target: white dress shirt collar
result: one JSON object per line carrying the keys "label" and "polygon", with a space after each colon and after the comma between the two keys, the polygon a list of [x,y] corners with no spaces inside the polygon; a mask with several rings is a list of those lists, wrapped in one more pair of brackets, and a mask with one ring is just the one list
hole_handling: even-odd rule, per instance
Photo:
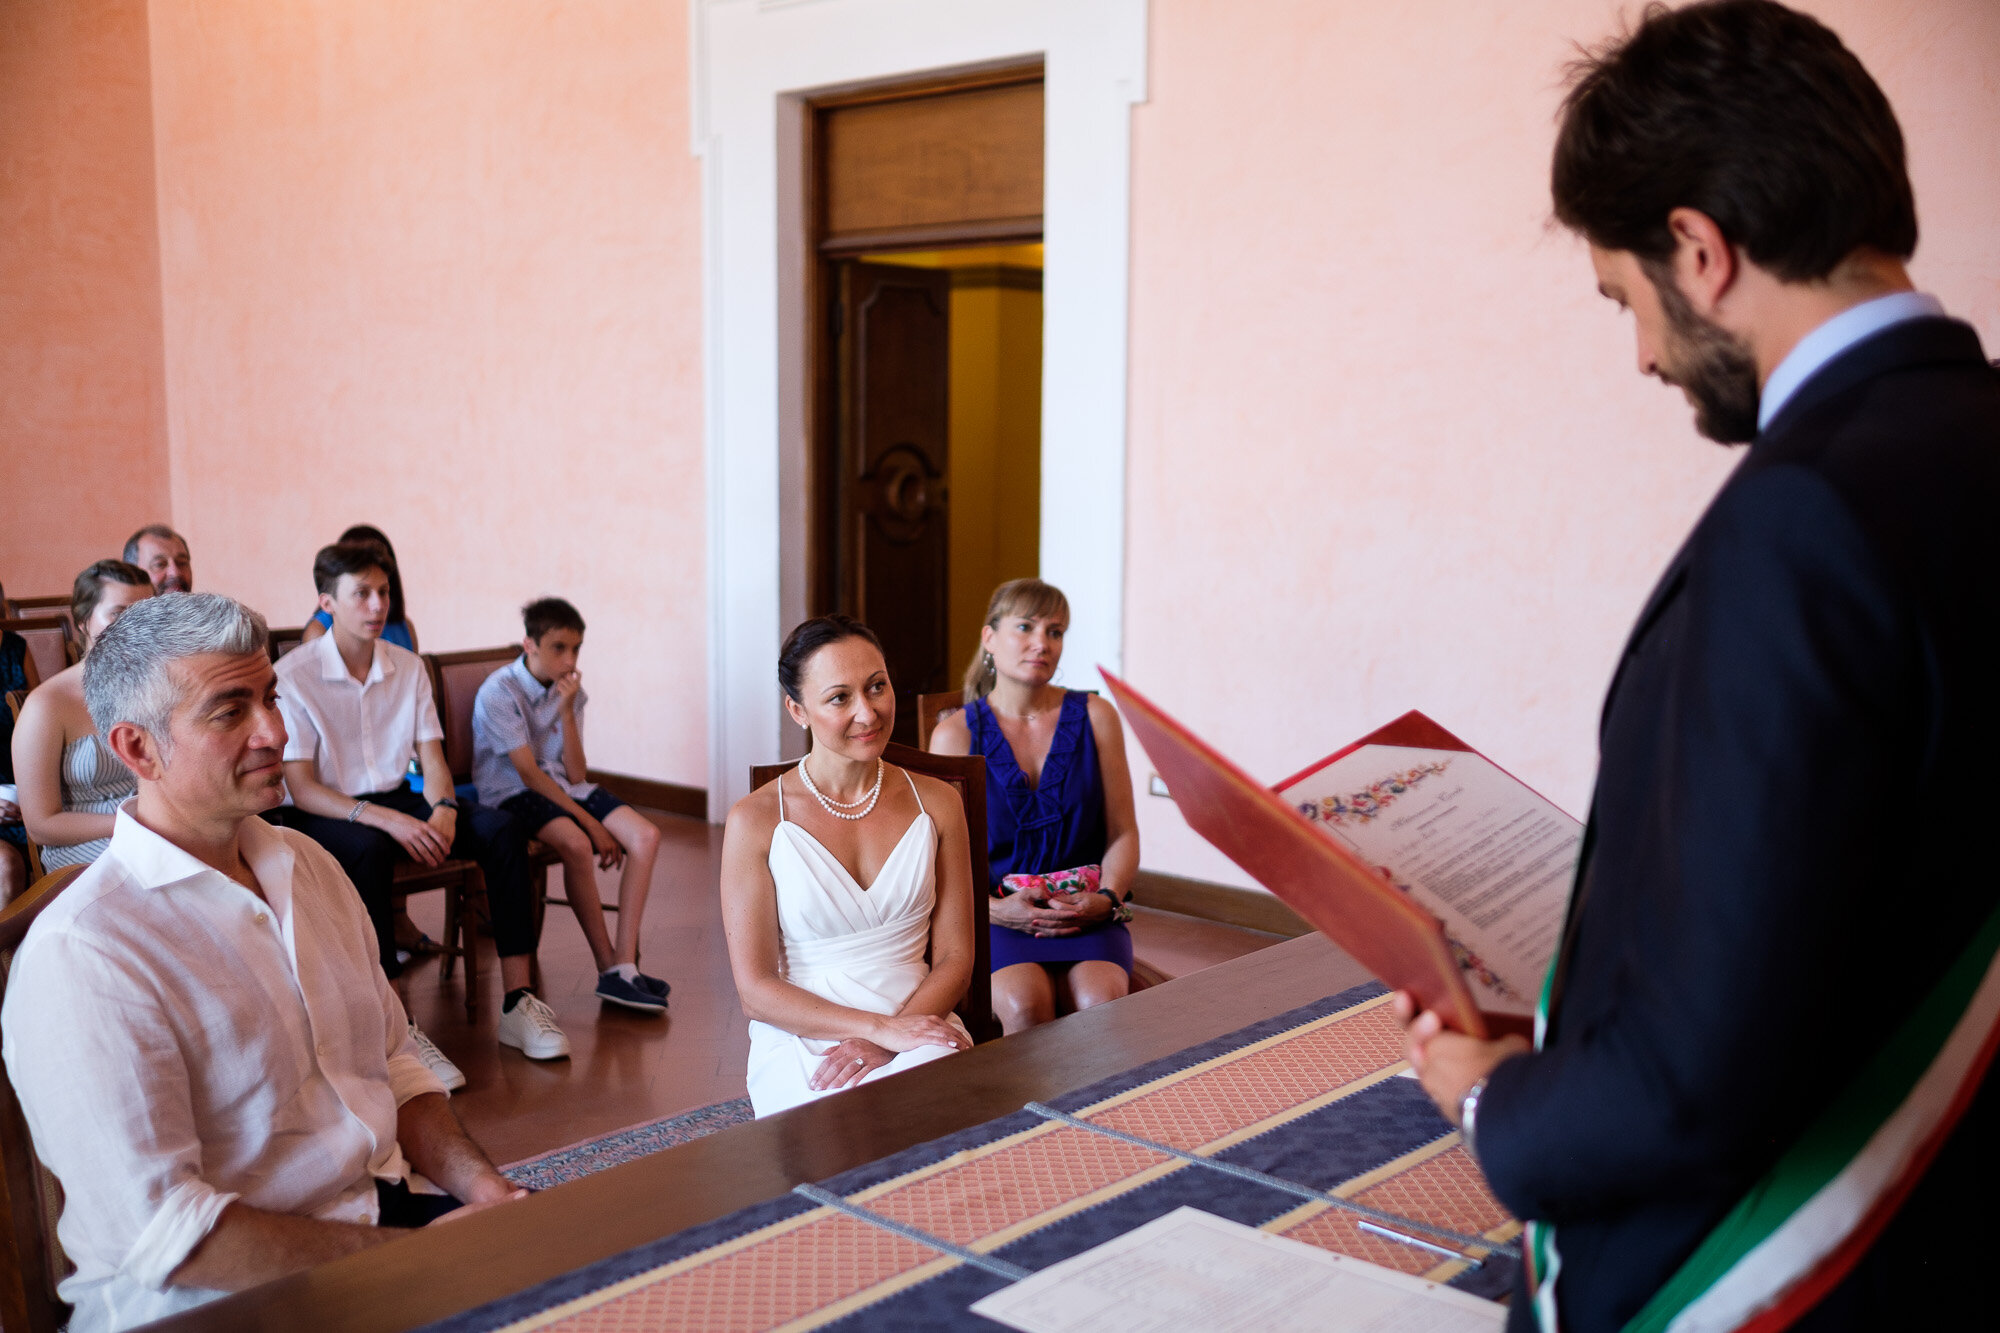
{"label": "white dress shirt collar", "polygon": [[1818,371],[1843,352],[1892,325],[1914,319],[1945,315],[1943,304],[1929,294],[1906,290],[1870,300],[1841,312],[1807,334],[1775,368],[1763,386],[1759,404],[1758,429],[1763,431],[1797,390]]}
{"label": "white dress shirt collar", "polygon": [[[180,884],[206,874],[223,874],[153,830],[136,818],[136,797],[119,808],[108,853],[115,854],[130,871],[137,888],[152,891]],[[262,819],[252,817],[245,820],[238,833],[240,849],[268,900],[279,894],[288,899],[295,856],[274,829]]]}
{"label": "white dress shirt collar", "polygon": [[[341,655],[333,631],[329,630],[317,642],[324,645],[319,658],[319,675],[322,680],[333,681],[352,678],[345,661]],[[396,669],[384,640],[379,637],[372,642],[372,658],[369,672],[359,683],[365,685],[377,683],[394,674]]]}

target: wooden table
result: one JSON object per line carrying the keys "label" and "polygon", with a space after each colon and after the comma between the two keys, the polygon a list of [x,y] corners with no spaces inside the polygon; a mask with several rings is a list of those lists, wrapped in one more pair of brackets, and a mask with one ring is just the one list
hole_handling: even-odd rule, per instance
{"label": "wooden table", "polygon": [[320,1330],[326,1333],[386,1333],[415,1327],[488,1302],[632,1248],[951,1132],[977,1125],[1366,981],[1368,972],[1319,935],[1307,935],[966,1053],[760,1121],[733,1127],[448,1226],[414,1232],[407,1238],[214,1303],[152,1326],[164,1330]]}

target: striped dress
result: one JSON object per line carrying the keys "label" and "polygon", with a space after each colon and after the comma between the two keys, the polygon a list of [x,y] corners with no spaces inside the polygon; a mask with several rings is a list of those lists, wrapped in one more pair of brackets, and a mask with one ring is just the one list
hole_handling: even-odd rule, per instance
{"label": "striped dress", "polygon": [[[125,801],[136,794],[136,778],[93,732],[65,744],[61,768],[62,807],[65,812],[112,814]],[[41,846],[40,853],[44,871],[95,861],[109,846],[109,837],[66,846]]]}

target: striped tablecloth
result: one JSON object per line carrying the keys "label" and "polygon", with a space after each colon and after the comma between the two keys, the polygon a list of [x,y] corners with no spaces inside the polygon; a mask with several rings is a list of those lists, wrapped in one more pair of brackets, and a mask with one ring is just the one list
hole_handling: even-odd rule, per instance
{"label": "striped tablecloth", "polygon": [[845,1327],[1000,1327],[969,1313],[967,1306],[1000,1287],[1186,1205],[1343,1254],[1498,1300],[1511,1289],[1518,1266],[1518,1225],[1492,1197],[1475,1162],[1405,1070],[1401,1039],[1379,985],[1343,992],[1062,1097],[914,1148],[647,1245],[430,1327],[442,1333],[549,1330],[571,1333]]}

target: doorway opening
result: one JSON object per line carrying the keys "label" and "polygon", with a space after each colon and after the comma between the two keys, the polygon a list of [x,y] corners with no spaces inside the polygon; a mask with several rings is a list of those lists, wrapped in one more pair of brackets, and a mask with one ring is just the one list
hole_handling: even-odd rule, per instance
{"label": "doorway opening", "polygon": [[987,600],[997,583],[1037,573],[1040,538],[1042,370],[1042,82],[1039,64],[923,82],[873,87],[811,102],[808,186],[814,253],[807,267],[815,406],[808,425],[806,558],[809,611],[854,614],[880,635],[897,693],[896,740],[915,743],[916,695],[953,689],[977,642]]}

